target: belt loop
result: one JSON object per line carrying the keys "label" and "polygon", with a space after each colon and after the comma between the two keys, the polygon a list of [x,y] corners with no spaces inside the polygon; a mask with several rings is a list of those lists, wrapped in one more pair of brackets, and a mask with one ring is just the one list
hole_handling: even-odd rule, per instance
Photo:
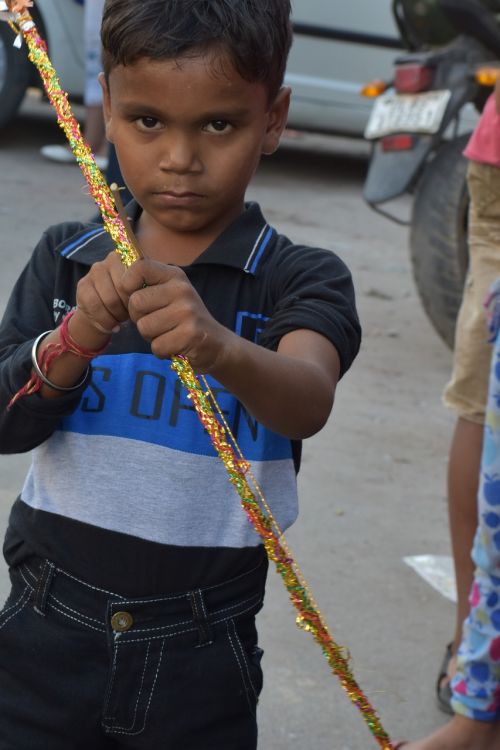
{"label": "belt loop", "polygon": [[199,589],[189,592],[188,596],[191,606],[194,621],[198,629],[199,640],[197,648],[209,645],[213,642],[210,627],[201,590]]}
{"label": "belt loop", "polygon": [[34,595],[34,602],[33,606],[35,611],[40,615],[45,617],[46,603],[50,588],[51,582],[55,572],[55,565],[48,560],[44,560],[41,567]]}

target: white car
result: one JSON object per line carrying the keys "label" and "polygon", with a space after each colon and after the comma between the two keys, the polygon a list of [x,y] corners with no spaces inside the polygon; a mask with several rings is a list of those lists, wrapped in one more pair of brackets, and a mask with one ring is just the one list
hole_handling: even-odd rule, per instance
{"label": "white car", "polygon": [[294,31],[294,39],[287,68],[286,82],[292,87],[292,102],[289,120],[290,127],[333,134],[362,137],[374,101],[360,96],[361,87],[374,78],[388,80],[392,78],[394,58],[401,52],[402,44],[393,16],[391,0],[292,0]]}
{"label": "white car", "polygon": [[[292,0],[294,29],[294,41],[290,55],[286,81],[294,89],[288,126],[299,129],[361,137],[373,103],[360,97],[361,86],[372,78],[390,78],[394,58],[401,45],[391,11],[391,0]],[[83,92],[83,13],[81,0],[35,0],[32,14],[41,34],[47,41],[50,56],[59,76],[63,88],[73,100],[81,101]],[[25,45],[20,51],[13,46],[14,35],[6,23],[0,22],[0,128],[14,117],[28,86],[41,85],[37,73],[27,59]]]}

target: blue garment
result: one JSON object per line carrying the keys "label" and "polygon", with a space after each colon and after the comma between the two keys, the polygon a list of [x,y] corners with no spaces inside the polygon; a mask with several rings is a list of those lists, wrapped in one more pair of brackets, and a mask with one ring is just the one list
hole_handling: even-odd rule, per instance
{"label": "blue garment", "polygon": [[457,659],[457,673],[451,684],[453,692],[452,707],[456,713],[472,718],[485,721],[500,721],[500,342],[499,323],[500,299],[499,288],[493,291],[492,333],[495,337],[490,374],[489,391],[482,453],[478,499],[478,526],[473,547],[472,555],[476,568],[470,599],[470,613],[464,624],[463,636]]}

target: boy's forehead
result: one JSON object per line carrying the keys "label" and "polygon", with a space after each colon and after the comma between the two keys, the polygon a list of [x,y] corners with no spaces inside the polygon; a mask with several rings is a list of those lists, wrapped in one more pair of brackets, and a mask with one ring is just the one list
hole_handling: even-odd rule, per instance
{"label": "boy's forehead", "polygon": [[243,81],[228,52],[216,49],[205,51],[193,51],[188,54],[173,58],[158,58],[141,57],[130,63],[112,68],[110,72],[110,78],[118,73],[127,77],[141,77],[145,80],[150,78],[174,80],[189,77],[202,79],[207,78],[219,83],[224,83],[232,85],[239,80]]}
{"label": "boy's forehead", "polygon": [[258,89],[266,92],[263,84],[249,82],[240,75],[228,54],[212,50],[206,53],[191,54],[176,58],[154,59],[142,57],[127,66],[120,65],[110,70],[109,79],[111,97],[115,93],[125,99],[136,96],[137,94],[161,97],[170,91],[186,92],[196,90],[206,99],[212,96],[223,99],[239,98],[244,99],[256,95]]}

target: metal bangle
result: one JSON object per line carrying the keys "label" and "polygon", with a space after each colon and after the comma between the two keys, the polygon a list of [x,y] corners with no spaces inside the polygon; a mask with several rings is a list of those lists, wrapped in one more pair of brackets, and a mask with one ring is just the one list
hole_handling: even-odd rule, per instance
{"label": "metal bangle", "polygon": [[84,375],[80,382],[73,386],[65,387],[55,384],[48,379],[41,369],[38,363],[37,358],[38,347],[43,339],[53,331],[48,329],[48,331],[41,333],[34,341],[31,352],[31,357],[33,368],[41,381],[51,389],[62,392],[68,392],[78,390],[86,381],[90,368],[88,365]]}

